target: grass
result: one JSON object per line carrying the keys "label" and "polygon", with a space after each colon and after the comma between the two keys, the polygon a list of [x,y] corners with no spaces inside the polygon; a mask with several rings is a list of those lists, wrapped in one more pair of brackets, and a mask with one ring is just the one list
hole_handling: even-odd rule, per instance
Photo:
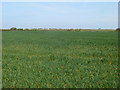
{"label": "grass", "polygon": [[117,37],[117,32],[110,31],[106,32],[95,32],[97,31],[92,32],[88,31],[84,32],[78,31],[72,32],[74,31],[7,31],[3,32],[3,56],[2,54],[3,62],[3,66],[2,64],[3,70],[3,87],[8,88],[116,88],[118,83],[117,78],[118,80],[117,73],[118,52]]}

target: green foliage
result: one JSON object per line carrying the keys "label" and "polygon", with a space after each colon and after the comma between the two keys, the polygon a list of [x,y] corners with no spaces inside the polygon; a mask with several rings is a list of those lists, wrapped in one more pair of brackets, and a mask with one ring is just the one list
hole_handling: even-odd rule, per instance
{"label": "green foliage", "polygon": [[12,27],[12,28],[9,29],[11,30],[17,30],[17,28],[16,27]]}
{"label": "green foliage", "polygon": [[120,31],[120,28],[117,28],[116,31]]}
{"label": "green foliage", "polygon": [[27,28],[25,28],[24,31],[29,31],[29,29]]}
{"label": "green foliage", "polygon": [[19,28],[16,30],[23,31],[23,28]]}
{"label": "green foliage", "polygon": [[3,56],[2,54],[3,62],[3,87],[8,88],[115,88],[117,87],[118,79],[117,74],[118,76],[117,69],[118,56],[117,38],[118,32],[84,32],[74,31],[76,32],[70,31],[72,32],[64,31],[13,31],[15,32],[9,31],[5,31],[7,32],[3,32]]}

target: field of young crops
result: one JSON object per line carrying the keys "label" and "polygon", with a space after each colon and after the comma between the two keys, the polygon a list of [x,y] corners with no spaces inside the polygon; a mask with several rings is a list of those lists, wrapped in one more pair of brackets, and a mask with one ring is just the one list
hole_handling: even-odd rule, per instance
{"label": "field of young crops", "polygon": [[21,88],[93,88],[91,87],[98,88],[103,88],[101,87],[110,88],[117,87],[118,80],[117,73],[118,55],[117,32],[112,31],[104,32],[98,32],[94,31],[94,32],[87,31],[83,32],[79,31],[3,31],[2,38],[3,38],[2,45],[2,57],[3,63],[2,67],[3,73],[3,87],[8,88],[16,88],[14,87]]}

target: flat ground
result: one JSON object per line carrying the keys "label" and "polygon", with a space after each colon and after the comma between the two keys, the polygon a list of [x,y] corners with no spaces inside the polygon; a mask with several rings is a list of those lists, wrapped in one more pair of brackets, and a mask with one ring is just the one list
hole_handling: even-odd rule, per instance
{"label": "flat ground", "polygon": [[117,67],[118,51],[117,36],[118,38],[117,32],[112,31],[100,32],[95,31],[93,32],[87,31],[83,32],[79,31],[28,31],[3,31],[3,56],[2,54],[3,62],[3,87],[8,88],[16,87],[19,88],[58,88],[56,87],[61,88],[63,87],[68,88],[92,88],[90,87],[101,88],[101,87],[110,88],[117,87]]}

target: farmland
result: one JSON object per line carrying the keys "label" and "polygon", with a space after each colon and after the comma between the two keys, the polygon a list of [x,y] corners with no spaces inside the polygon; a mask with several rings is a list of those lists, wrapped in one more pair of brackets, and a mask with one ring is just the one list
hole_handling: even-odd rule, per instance
{"label": "farmland", "polygon": [[100,32],[94,31],[3,31],[2,34],[3,41],[2,42],[2,59],[3,83],[3,87],[8,88],[116,88],[118,83],[117,79],[118,79],[117,75],[118,49],[118,44],[117,40],[118,36],[117,32],[113,31],[98,31]]}

